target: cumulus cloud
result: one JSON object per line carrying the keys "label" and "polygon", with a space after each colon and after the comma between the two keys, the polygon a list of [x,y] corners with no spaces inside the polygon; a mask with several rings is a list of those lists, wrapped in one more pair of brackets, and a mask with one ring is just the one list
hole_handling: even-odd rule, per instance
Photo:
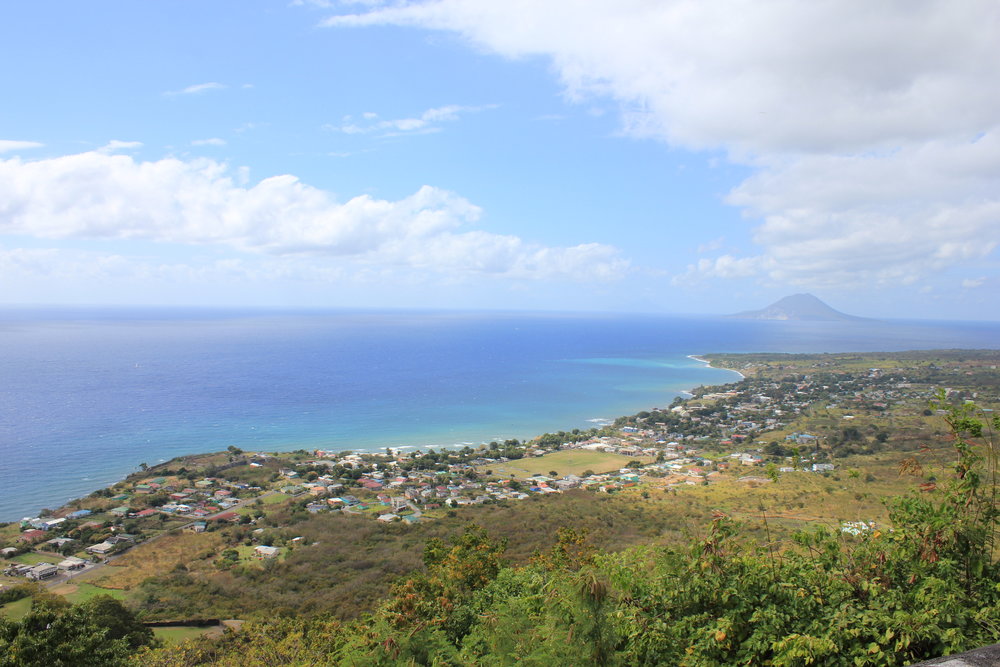
{"label": "cumulus cloud", "polygon": [[25,150],[42,147],[42,143],[30,141],[6,140],[0,140],[0,153],[4,153],[9,152]]}
{"label": "cumulus cloud", "polygon": [[0,160],[0,233],[55,239],[125,239],[197,245],[216,244],[276,257],[345,258],[359,264],[395,266],[437,273],[493,275],[521,279],[559,278],[577,280],[606,280],[620,277],[629,268],[616,249],[598,244],[557,247],[538,246],[517,238],[466,228],[481,217],[480,208],[454,193],[427,186],[398,201],[379,200],[364,194],[341,204],[325,191],[305,184],[290,175],[272,176],[249,186],[241,173],[232,174],[225,164],[206,159],[187,161],[171,158],[148,162],[101,150],[36,161]]}
{"label": "cumulus cloud", "polygon": [[461,115],[495,108],[495,105],[471,106],[447,105],[426,110],[416,117],[393,119],[380,119],[378,113],[366,112],[362,114],[360,121],[350,116],[345,116],[339,125],[328,125],[323,129],[340,131],[346,134],[364,134],[375,133],[381,136],[397,136],[405,134],[427,134],[441,131],[440,124],[458,120]]}
{"label": "cumulus cloud", "polygon": [[1000,191],[994,187],[1000,155],[1000,4],[987,0],[957,3],[932,0],[878,2],[828,0],[800,3],[777,0],[598,0],[594,2],[511,0],[403,0],[357,13],[332,16],[323,23],[332,27],[395,25],[454,32],[478,49],[508,57],[542,56],[550,59],[570,99],[585,103],[610,98],[619,103],[624,132],[688,149],[720,151],[732,162],[751,167],[753,173],[726,200],[756,221],[756,250],[741,258],[725,255],[692,264],[686,276],[758,278],[814,286],[832,281],[906,283],[994,252],[1000,233]]}

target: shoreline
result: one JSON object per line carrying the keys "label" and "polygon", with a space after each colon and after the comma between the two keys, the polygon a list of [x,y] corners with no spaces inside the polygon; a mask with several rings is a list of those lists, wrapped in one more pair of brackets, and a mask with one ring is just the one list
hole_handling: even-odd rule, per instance
{"label": "shoreline", "polygon": [[746,376],[740,372],[733,369],[721,368],[713,366],[711,362],[696,355],[687,355],[687,357],[697,362],[705,364],[708,368],[712,368],[716,370],[720,370],[727,371],[735,373],[740,376],[740,380],[746,379]]}
{"label": "shoreline", "polygon": [[[487,445],[488,441],[476,442],[463,441],[459,442],[432,444],[392,444],[366,445],[343,450],[362,453],[376,454],[388,448],[397,451],[402,450],[408,453],[438,449],[460,449],[468,446],[474,448]],[[118,483],[139,471],[139,467],[137,463],[129,472],[103,486],[94,487],[91,491],[82,495],[66,498],[53,509],[61,509],[76,500],[86,497],[90,494]],[[149,469],[154,469],[159,466],[186,456],[200,456],[215,453],[210,451],[200,451],[189,454],[179,454],[166,459],[158,459]],[[610,419],[589,419],[585,421],[593,423],[593,428],[600,429],[611,425],[619,417],[629,415],[623,414]],[[295,443],[286,449],[266,450],[253,450],[265,453],[277,453],[290,452],[303,448],[303,443]],[[694,355],[685,355],[686,357],[701,363],[714,370],[731,370],[716,368],[709,362]],[[675,390],[682,399],[687,400],[694,396],[692,389]],[[547,431],[523,438],[518,438],[522,442],[528,442],[548,432],[556,432],[564,429],[556,429],[556,431]],[[313,451],[323,449],[323,447],[310,447],[305,451]],[[17,518],[6,521],[0,518],[0,523],[17,522]],[[647,408],[637,407],[631,414]],[[732,370],[742,378],[744,374]],[[517,438],[516,436],[509,436],[503,439]]]}

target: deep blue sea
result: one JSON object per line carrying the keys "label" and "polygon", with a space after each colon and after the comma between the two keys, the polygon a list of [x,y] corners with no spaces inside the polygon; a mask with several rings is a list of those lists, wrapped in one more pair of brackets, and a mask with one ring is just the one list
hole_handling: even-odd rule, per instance
{"label": "deep blue sea", "polygon": [[809,323],[634,315],[419,312],[265,312],[116,309],[0,309],[0,521],[32,516],[120,479],[143,463],[153,464],[181,454],[219,450],[233,444],[246,450],[332,449],[347,450],[460,445],[594,426],[595,421],[667,404],[686,388],[735,381],[736,373],[707,368],[686,356],[714,352],[780,351],[785,352],[889,351],[941,348],[995,348],[1000,346],[1000,323],[885,322]]}

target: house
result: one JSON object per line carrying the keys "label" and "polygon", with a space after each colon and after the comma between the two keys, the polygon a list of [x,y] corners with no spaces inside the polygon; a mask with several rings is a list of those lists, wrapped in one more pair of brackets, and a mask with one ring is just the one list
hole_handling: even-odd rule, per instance
{"label": "house", "polygon": [[100,556],[105,556],[111,553],[115,550],[115,545],[106,541],[87,547],[85,550],[86,552]]}
{"label": "house", "polygon": [[205,532],[207,525],[205,521],[198,521],[193,523],[189,526],[187,528],[190,532],[199,533]]}
{"label": "house", "polygon": [[136,513],[134,517],[140,518],[144,518],[155,515],[157,514],[157,510],[152,508],[148,508]]}
{"label": "house", "polygon": [[54,518],[52,519],[36,519],[31,521],[31,526],[45,531],[52,530],[67,520],[64,518]]}
{"label": "house", "polygon": [[382,522],[389,523],[399,520],[401,518],[397,515],[392,513],[387,513],[377,517],[377,520]]}
{"label": "house", "polygon": [[254,556],[259,559],[269,559],[274,558],[278,555],[280,551],[278,547],[262,545],[257,545],[254,550]]}
{"label": "house", "polygon": [[70,556],[56,565],[60,570],[69,571],[84,569],[88,561],[74,556]]}
{"label": "house", "polygon": [[50,578],[59,574],[59,570],[54,564],[42,562],[37,564],[30,568],[26,575],[30,579],[38,581]]}
{"label": "house", "polygon": [[18,538],[18,541],[31,544],[38,541],[45,537],[46,535],[45,531],[38,529],[33,529],[22,532]]}
{"label": "house", "polygon": [[120,506],[109,510],[110,514],[120,517],[124,517],[128,515],[131,509],[127,506]]}
{"label": "house", "polygon": [[64,537],[57,537],[52,539],[45,542],[45,544],[53,545],[54,548],[59,549],[65,546],[65,545],[74,541],[72,538]]}

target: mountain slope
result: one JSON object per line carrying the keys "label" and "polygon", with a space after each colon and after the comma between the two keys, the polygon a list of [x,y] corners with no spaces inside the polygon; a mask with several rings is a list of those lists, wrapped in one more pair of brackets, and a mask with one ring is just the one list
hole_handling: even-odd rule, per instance
{"label": "mountain slope", "polygon": [[785,297],[763,309],[742,312],[729,316],[733,318],[746,319],[781,320],[814,321],[863,321],[867,319],[843,313],[832,308],[816,297],[810,294],[798,294]]}

